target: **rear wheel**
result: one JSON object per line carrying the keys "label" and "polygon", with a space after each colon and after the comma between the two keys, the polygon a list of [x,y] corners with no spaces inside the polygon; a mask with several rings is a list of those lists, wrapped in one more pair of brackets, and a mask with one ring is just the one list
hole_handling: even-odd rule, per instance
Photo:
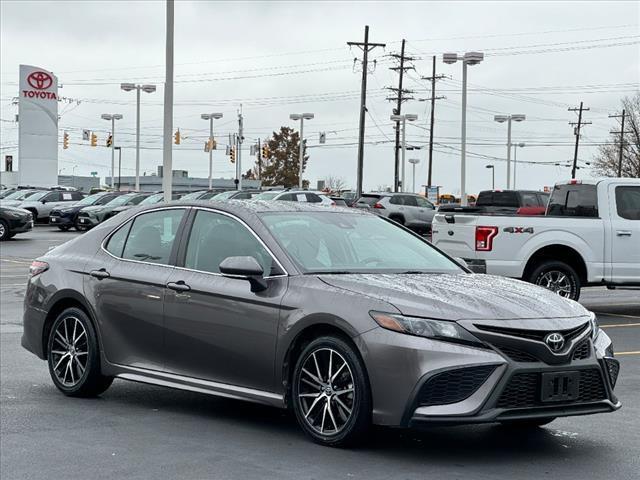
{"label": "rear wheel", "polygon": [[371,396],[367,377],[362,362],[352,346],[340,338],[332,336],[323,336],[309,343],[299,357],[293,374],[292,402],[297,421],[306,434],[316,442],[328,446],[343,446],[355,443],[367,430],[371,421]]}
{"label": "rear wheel", "polygon": [[528,281],[552,291],[563,297],[578,301],[580,294],[580,278],[574,269],[569,265],[563,262],[554,260],[541,262],[529,275]]}
{"label": "rear wheel", "polygon": [[507,427],[520,428],[533,428],[540,427],[546,425],[550,423],[556,419],[556,417],[545,417],[541,418],[524,419],[516,420],[506,420],[501,422],[501,424]]}
{"label": "rear wheel", "polygon": [[12,236],[10,233],[9,227],[6,221],[0,219],[0,241],[3,241],[8,239]]}
{"label": "rear wheel", "polygon": [[93,397],[101,394],[111,385],[113,378],[101,375],[99,350],[96,334],[92,324],[85,313],[77,308],[68,308],[57,317],[50,331],[48,342],[48,362],[50,374],[54,383],[59,390],[67,396],[84,397]]}

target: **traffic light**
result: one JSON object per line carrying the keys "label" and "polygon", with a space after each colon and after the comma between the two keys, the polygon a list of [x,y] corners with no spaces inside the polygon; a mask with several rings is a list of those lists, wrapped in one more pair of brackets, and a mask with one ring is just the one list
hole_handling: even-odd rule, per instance
{"label": "traffic light", "polygon": [[111,147],[113,143],[113,136],[110,134],[107,138],[106,142],[106,146],[109,147]]}
{"label": "traffic light", "polygon": [[269,156],[269,149],[267,145],[263,145],[262,148],[262,158],[268,158]]}
{"label": "traffic light", "polygon": [[178,145],[181,143],[181,137],[180,130],[178,129],[175,134],[174,137],[174,142],[177,146]]}
{"label": "traffic light", "polygon": [[63,139],[63,149],[68,149],[69,145],[69,136],[67,132],[64,132]]}
{"label": "traffic light", "polygon": [[97,135],[94,133],[92,133],[91,136],[90,145],[93,147],[97,146]]}
{"label": "traffic light", "polygon": [[209,145],[210,150],[216,150],[217,148],[217,141],[216,143],[215,139],[210,139],[209,144]]}
{"label": "traffic light", "polygon": [[235,148],[233,145],[230,149],[230,161],[231,163],[235,163]]}

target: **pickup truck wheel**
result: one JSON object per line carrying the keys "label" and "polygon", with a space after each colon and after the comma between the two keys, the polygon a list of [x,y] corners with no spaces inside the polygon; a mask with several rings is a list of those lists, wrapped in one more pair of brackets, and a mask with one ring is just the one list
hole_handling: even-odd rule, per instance
{"label": "pickup truck wheel", "polygon": [[554,292],[563,297],[578,301],[580,294],[580,278],[574,269],[569,265],[560,261],[544,261],[537,266],[531,273],[528,279],[529,282],[543,287]]}

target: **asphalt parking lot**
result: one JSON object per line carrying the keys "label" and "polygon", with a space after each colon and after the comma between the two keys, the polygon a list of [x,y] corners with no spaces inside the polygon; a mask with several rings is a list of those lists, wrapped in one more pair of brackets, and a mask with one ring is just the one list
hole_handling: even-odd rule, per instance
{"label": "asphalt parking lot", "polygon": [[517,431],[494,425],[431,428],[420,432],[377,428],[363,447],[350,451],[317,446],[304,438],[292,415],[269,407],[117,380],[100,399],[71,399],[59,393],[49,378],[46,364],[20,347],[22,300],[30,260],[78,234],[73,232],[63,233],[45,226],[37,229],[0,245],[0,475],[2,479],[86,478],[169,479],[330,478],[367,479],[410,478],[485,479],[594,478],[639,479],[640,467],[640,290],[609,291],[603,288],[585,289],[581,303],[598,313],[601,325],[612,338],[622,367],[616,391],[624,407],[615,413],[556,420],[546,427],[530,431]]}

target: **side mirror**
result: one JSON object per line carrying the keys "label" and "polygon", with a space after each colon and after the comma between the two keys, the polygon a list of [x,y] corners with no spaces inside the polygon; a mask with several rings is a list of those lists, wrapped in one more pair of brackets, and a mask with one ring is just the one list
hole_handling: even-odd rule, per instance
{"label": "side mirror", "polygon": [[257,292],[265,290],[268,286],[264,276],[264,271],[262,267],[254,257],[250,256],[234,256],[225,258],[219,265],[220,274],[234,278],[241,278],[250,281],[252,292]]}
{"label": "side mirror", "polygon": [[41,201],[42,204],[46,204],[47,202],[48,201],[44,199],[42,200]]}

